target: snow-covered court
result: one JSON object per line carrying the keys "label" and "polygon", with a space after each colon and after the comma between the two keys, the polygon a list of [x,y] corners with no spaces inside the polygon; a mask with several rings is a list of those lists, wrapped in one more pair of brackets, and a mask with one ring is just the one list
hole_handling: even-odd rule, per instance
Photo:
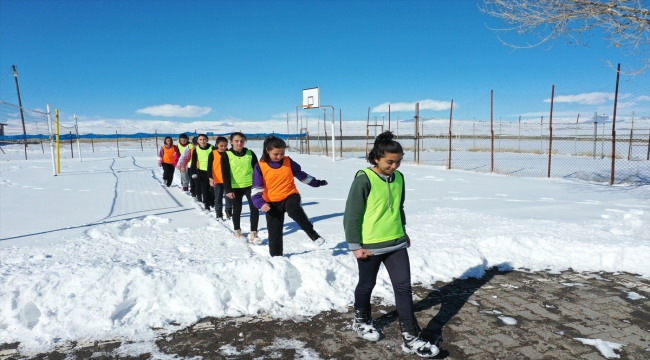
{"label": "snow-covered court", "polygon": [[[231,224],[216,219],[179,188],[178,173],[171,188],[161,186],[162,171],[156,164],[156,158],[138,151],[121,157],[63,160],[60,174],[54,177],[50,160],[10,161],[0,163],[0,343],[21,342],[21,351],[46,351],[65,342],[123,338],[140,345],[137,351],[151,351],[160,332],[178,330],[202,318],[262,314],[282,319],[308,316],[331,309],[345,311],[352,301],[357,278],[356,262],[347,249],[342,223],[346,197],[355,172],[368,164],[362,159],[338,159],[289,153],[312,176],[329,181],[326,187],[310,188],[298,182],[304,209],[327,242],[316,248],[294,222],[287,218],[284,234],[284,258],[270,258],[266,240],[258,247],[233,238]],[[411,257],[412,281],[427,287],[438,281],[481,276],[494,265],[511,269],[629,272],[650,280],[650,186],[610,185],[562,179],[522,178],[445,169],[441,167],[403,164],[400,170],[405,175],[407,230],[412,240]],[[391,304],[394,298],[387,273],[382,269],[374,294],[381,303]],[[250,230],[246,205],[241,223],[244,233]],[[261,238],[266,239],[265,218],[260,216]]]}

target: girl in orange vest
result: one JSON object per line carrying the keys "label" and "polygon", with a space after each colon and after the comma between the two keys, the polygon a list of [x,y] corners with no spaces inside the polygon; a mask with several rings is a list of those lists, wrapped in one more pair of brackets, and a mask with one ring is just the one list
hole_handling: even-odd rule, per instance
{"label": "girl in orange vest", "polygon": [[255,206],[266,213],[267,226],[269,237],[269,251],[271,256],[283,256],[283,236],[284,216],[285,212],[304,230],[312,241],[319,246],[326,242],[314,229],[313,225],[305,213],[301,205],[301,197],[295,185],[294,178],[312,187],[327,186],[327,181],[317,179],[302,171],[300,165],[285,155],[286,143],[281,139],[274,136],[270,136],[264,141],[262,158],[255,167],[253,174],[252,200]]}
{"label": "girl in orange vest", "polygon": [[175,167],[180,156],[179,150],[176,145],[173,145],[173,141],[171,137],[167,136],[164,140],[164,145],[160,148],[158,156],[158,166],[161,166],[163,169],[163,180],[167,187],[170,187],[172,182],[175,170]]}
{"label": "girl in orange vest", "polygon": [[[211,176],[209,180],[211,188],[213,187],[215,201],[214,205],[216,213],[216,218],[221,220],[229,220],[232,216],[232,199],[225,197],[225,190],[223,182],[223,177],[221,167],[221,156],[228,148],[228,139],[224,137],[220,136],[215,139],[215,146],[212,153],[208,156],[208,168],[212,169]],[[226,219],[223,216],[223,198],[225,198],[226,206]]]}

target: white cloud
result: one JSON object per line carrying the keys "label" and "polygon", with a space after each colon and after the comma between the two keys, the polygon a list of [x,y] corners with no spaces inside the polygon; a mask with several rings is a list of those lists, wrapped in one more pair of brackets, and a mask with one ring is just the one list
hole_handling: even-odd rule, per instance
{"label": "white cloud", "polygon": [[[372,112],[388,112],[388,107],[390,104],[391,111],[415,111],[415,104],[418,102],[413,102],[409,103],[405,102],[391,103],[386,102],[377,106],[372,109]],[[441,101],[435,100],[427,99],[418,101],[420,104],[420,110],[432,110],[436,111],[441,110],[445,110],[449,109],[451,105],[451,101]],[[454,104],[454,109],[458,108],[458,104]]]}
{"label": "white cloud", "polygon": [[650,101],[650,96],[640,95],[642,96],[637,97],[636,101]]}
{"label": "white cloud", "polygon": [[[614,93],[596,92],[592,92],[590,93],[585,93],[573,95],[565,95],[555,96],[554,102],[561,103],[574,103],[592,105],[602,104],[608,101],[613,101],[615,95]],[[550,103],[551,99],[549,98],[544,100],[544,102]],[[619,94],[619,98],[622,98],[621,94]]]}
{"label": "white cloud", "polygon": [[161,105],[147,107],[140,109],[136,111],[137,113],[146,114],[154,116],[173,117],[199,117],[208,114],[213,110],[209,107],[203,107],[192,105],[187,105],[183,107],[179,105],[165,104]]}

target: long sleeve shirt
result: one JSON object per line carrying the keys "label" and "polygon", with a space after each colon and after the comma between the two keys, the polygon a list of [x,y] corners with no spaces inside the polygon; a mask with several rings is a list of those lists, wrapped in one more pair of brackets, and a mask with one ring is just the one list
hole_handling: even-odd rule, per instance
{"label": "long sleeve shirt", "polygon": [[[232,181],[230,164],[228,156],[244,156],[248,149],[244,147],[241,152],[237,152],[232,148],[222,154],[221,159],[221,167],[222,171],[224,188],[226,194],[232,192]],[[254,169],[258,162],[257,155],[251,150],[252,155],[251,166]]]}
{"label": "long sleeve shirt", "polygon": [[[343,219],[345,236],[349,249],[353,251],[362,248],[361,243],[362,220],[366,210],[366,202],[371,190],[371,186],[370,181],[365,174],[361,174],[353,180],[347,200]],[[387,252],[405,247],[406,238],[395,239],[392,245],[388,242],[388,247],[381,249],[370,249],[376,254]],[[405,186],[402,189],[402,194],[400,208],[400,213],[403,227],[407,224],[404,210]],[[376,174],[386,181],[391,182],[396,178],[393,173],[388,177]]]}
{"label": "long sleeve shirt", "polygon": [[[253,203],[256,208],[260,209],[266,202],[263,197],[264,187],[265,189],[265,183],[259,164],[256,164],[253,171],[252,198]],[[289,159],[293,176],[301,182],[312,187],[317,187],[325,185],[326,181],[317,179],[303,171],[302,172],[301,166],[292,159]],[[276,169],[280,168],[283,162],[283,158],[278,162],[269,161],[267,163],[271,168]]]}

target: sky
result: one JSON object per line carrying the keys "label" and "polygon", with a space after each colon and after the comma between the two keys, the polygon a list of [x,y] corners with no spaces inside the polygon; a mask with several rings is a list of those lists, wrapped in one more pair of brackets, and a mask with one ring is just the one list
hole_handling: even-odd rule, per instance
{"label": "sky", "polygon": [[[156,358],[166,358],[154,342],[164,334],[184,328],[205,317],[269,316],[284,319],[299,319],[329,310],[349,312],[358,278],[355,261],[346,244],[342,221],[346,198],[355,172],[368,165],[362,158],[332,159],[323,156],[288,153],[309,175],[329,181],[327,186],[316,188],[297,182],[305,211],[326,243],[316,248],[294,222],[287,218],[284,229],[284,257],[269,257],[265,216],[260,216],[259,230],[263,245],[253,246],[233,238],[233,223],[219,220],[181,190],[177,172],[172,187],[162,187],[162,170],[157,166],[154,148],[123,150],[118,159],[108,143],[82,159],[63,159],[59,176],[52,176],[51,159],[0,161],[0,337],[0,343],[20,341],[22,353],[50,351],[57,346],[65,348],[67,341],[124,340],[114,355],[121,357],[150,353]],[[412,282],[436,289],[436,282],[483,276],[487,269],[558,272],[571,269],[594,281],[603,280],[598,272],[626,272],[650,279],[650,219],[649,186],[611,186],[569,179],[512,177],[405,163],[398,169],[404,174],[406,226],[412,245],[409,251]],[[373,300],[386,305],[394,305],[394,295],[386,270],[380,270]],[[528,321],[506,307],[497,309],[471,298],[466,306],[477,306],[483,311],[499,310],[505,327]],[[632,303],[647,301],[648,289],[620,287],[620,297]],[[67,204],[51,216],[34,217],[34,204]],[[610,339],[607,330],[593,328],[592,339],[572,339],[593,344]],[[240,227],[247,236],[250,230],[249,211],[245,206]],[[529,154],[530,162],[546,168],[539,155]],[[576,282],[557,286],[579,286],[581,277]]]}
{"label": "sky", "polygon": [[[294,117],[305,88],[320,87],[321,104],[334,107],[336,118],[363,120],[368,116],[387,116],[387,103],[393,111],[413,111],[415,102],[421,101],[421,116],[448,117],[450,100],[463,117],[488,115],[491,89],[499,99],[512,97],[511,114],[547,112],[552,85],[556,86],[555,93],[582,105],[595,101],[607,102],[606,110],[610,112],[616,72],[605,61],[624,66],[634,63],[593,34],[587,47],[557,42],[548,46],[516,50],[503,45],[493,29],[506,26],[480,11],[477,1],[337,1],[254,1],[161,1],[1,0],[0,5],[0,99],[14,104],[18,102],[11,66],[17,65],[23,106],[33,109],[44,109],[47,103],[61,111],[62,119],[99,120],[166,120],[179,121],[226,120],[259,121]],[[532,39],[513,35],[500,35],[521,45]],[[646,74],[633,80],[646,88],[650,94],[650,82]],[[527,94],[536,99],[535,109],[522,108],[534,100],[515,100]],[[322,110],[300,111],[306,116],[322,116]],[[644,111],[650,109],[650,101],[645,100]]]}

